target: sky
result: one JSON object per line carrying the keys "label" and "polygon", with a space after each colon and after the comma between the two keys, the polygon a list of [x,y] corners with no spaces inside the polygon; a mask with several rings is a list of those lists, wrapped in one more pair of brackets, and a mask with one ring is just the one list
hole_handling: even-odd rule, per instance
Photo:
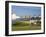
{"label": "sky", "polygon": [[12,5],[12,10],[11,8],[12,13],[15,13],[17,17],[18,16],[37,16],[41,15],[41,7],[37,7],[31,6],[18,6]]}

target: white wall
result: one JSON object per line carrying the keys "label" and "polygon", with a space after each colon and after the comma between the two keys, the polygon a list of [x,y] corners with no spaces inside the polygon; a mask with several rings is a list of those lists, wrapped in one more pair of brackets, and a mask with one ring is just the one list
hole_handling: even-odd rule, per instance
{"label": "white wall", "polygon": [[[5,0],[0,0],[0,37],[6,37],[4,36],[5,34]],[[45,37],[46,35],[46,34],[41,34],[37,35],[29,35],[19,36],[15,36],[18,37]],[[45,2],[46,0],[14,0],[17,1],[24,1],[35,2]],[[45,14],[45,19],[46,17],[46,12]],[[46,11],[46,10],[45,9],[45,11]],[[46,19],[45,20],[46,22]]]}

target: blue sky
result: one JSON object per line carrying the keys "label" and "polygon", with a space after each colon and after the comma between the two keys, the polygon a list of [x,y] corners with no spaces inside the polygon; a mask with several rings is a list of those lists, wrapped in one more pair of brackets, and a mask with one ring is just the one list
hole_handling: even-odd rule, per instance
{"label": "blue sky", "polygon": [[18,6],[12,5],[12,13],[14,13],[18,16],[37,16],[41,15],[41,7],[37,7],[31,6]]}

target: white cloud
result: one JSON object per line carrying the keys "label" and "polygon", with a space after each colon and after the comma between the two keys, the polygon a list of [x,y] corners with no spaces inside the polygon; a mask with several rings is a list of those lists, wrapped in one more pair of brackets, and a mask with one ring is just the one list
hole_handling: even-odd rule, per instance
{"label": "white cloud", "polygon": [[17,18],[21,18],[18,16],[15,15],[17,14],[12,14],[12,20],[15,20]]}

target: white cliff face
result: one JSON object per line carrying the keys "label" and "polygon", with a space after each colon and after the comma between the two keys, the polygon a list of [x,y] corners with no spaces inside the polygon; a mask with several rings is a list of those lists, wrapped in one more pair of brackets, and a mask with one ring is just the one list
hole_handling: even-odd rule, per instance
{"label": "white cliff face", "polygon": [[12,14],[12,20],[16,20],[16,19],[21,17],[17,16],[15,15],[17,14]]}

